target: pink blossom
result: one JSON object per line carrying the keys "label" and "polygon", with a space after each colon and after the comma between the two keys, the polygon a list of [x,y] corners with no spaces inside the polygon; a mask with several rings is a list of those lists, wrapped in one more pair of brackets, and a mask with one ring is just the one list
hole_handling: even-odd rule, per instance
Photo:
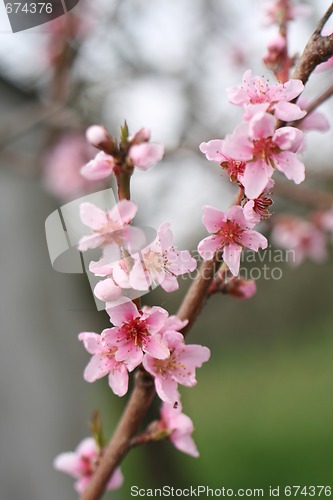
{"label": "pink blossom", "polygon": [[137,207],[133,202],[126,200],[122,200],[110,210],[105,212],[96,206],[90,203],[83,203],[80,207],[80,216],[82,222],[93,230],[93,234],[82,237],[78,245],[78,249],[82,252],[92,248],[103,247],[110,244],[115,243],[119,245],[124,245],[129,243],[131,235],[136,235],[135,228],[129,228],[128,226],[135,216],[137,211]]}
{"label": "pink blossom", "polygon": [[223,293],[230,295],[239,299],[244,299],[246,300],[252,298],[256,293],[256,284],[254,280],[248,280],[241,278],[234,277],[228,281],[222,289]]}
{"label": "pink blossom", "polygon": [[89,160],[93,154],[93,150],[91,146],[87,144],[82,135],[76,133],[72,133],[65,136],[61,137],[49,151],[44,160],[43,183],[48,192],[61,199],[67,201],[92,191],[101,189],[102,185],[100,182],[89,182],[81,176],[80,171],[81,166]]}
{"label": "pink blossom", "polygon": [[326,238],[323,232],[311,222],[295,217],[286,217],[280,219],[275,225],[272,232],[272,240],[274,244],[284,249],[289,250],[293,253],[293,259],[287,261],[292,265],[298,265],[307,257],[316,262],[322,262],[327,258],[326,243]]}
{"label": "pink blossom", "polygon": [[152,284],[160,284],[165,291],[171,292],[179,288],[177,276],[191,272],[195,269],[197,264],[195,259],[191,257],[190,253],[186,250],[181,251],[173,246],[173,236],[169,223],[164,223],[159,228],[157,232],[157,237],[154,242],[140,252],[140,254],[133,255],[134,259],[134,263],[130,273],[130,282],[131,288],[138,290],[148,290]]}
{"label": "pink blossom", "polygon": [[133,165],[139,169],[146,170],[150,168],[160,161],[164,155],[164,146],[157,143],[152,143],[144,142],[139,144],[135,144],[130,148],[129,153],[129,158]]}
{"label": "pink blossom", "polygon": [[283,35],[279,34],[269,41],[267,48],[267,53],[263,56],[263,61],[267,68],[272,70],[273,72],[277,73],[279,69],[281,69],[287,60],[288,62],[287,44],[286,39]]}
{"label": "pink blossom", "polygon": [[243,184],[245,188],[245,193],[248,198],[253,199],[258,197],[266,187],[274,172],[273,166],[285,174],[288,179],[292,180],[297,184],[301,183],[305,177],[305,168],[302,162],[297,158],[296,154],[303,142],[303,133],[295,127],[285,127],[275,130],[277,122],[275,117],[267,113],[257,113],[249,123],[238,125],[232,135],[227,135],[223,148],[223,153],[238,161],[244,161],[247,163],[243,179]]}
{"label": "pink blossom", "polygon": [[198,250],[201,256],[206,260],[211,259],[217,250],[223,249],[223,259],[234,276],[238,275],[240,264],[240,258],[243,246],[256,251],[260,248],[265,249],[268,243],[266,238],[258,232],[251,229],[254,223],[247,221],[244,215],[244,209],[239,206],[233,206],[224,212],[210,206],[203,206],[203,223],[208,231],[213,234],[200,242],[198,246]]}
{"label": "pink blossom", "polygon": [[[68,474],[76,479],[74,486],[77,493],[82,493],[86,488],[90,481],[103,454],[98,448],[94,438],[85,438],[78,446],[74,452],[66,452],[57,456],[54,461],[54,468]],[[123,476],[119,467],[114,472],[107,484],[106,490],[111,490],[118,489],[123,483]]]}
{"label": "pink blossom", "polygon": [[210,161],[214,161],[219,162],[222,167],[227,171],[231,182],[235,182],[237,181],[242,184],[243,177],[245,169],[246,163],[241,161],[238,161],[228,157],[222,152],[224,141],[216,139],[210,141],[206,143],[205,142],[201,143],[199,147],[200,151],[206,155],[206,158]]}
{"label": "pink blossom", "polygon": [[113,172],[115,165],[113,157],[101,151],[97,154],[95,158],[82,167],[80,171],[82,176],[88,180],[92,181],[93,180],[98,180],[103,179],[110,176]]}
{"label": "pink blossom", "polygon": [[188,416],[183,413],[179,402],[175,409],[173,405],[163,402],[160,413],[161,417],[159,424],[161,429],[170,432],[169,437],[170,440],[177,449],[194,457],[198,457],[199,453],[192,437],[191,436],[194,430],[193,422]]}
{"label": "pink blossom", "polygon": [[143,357],[143,366],[155,378],[155,386],[158,396],[165,402],[172,404],[179,402],[178,383],[188,387],[193,387],[197,382],[195,376],[195,369],[201,367],[204,362],[208,361],[210,354],[210,350],[206,347],[199,345],[185,345],[184,338],[181,333],[174,331],[166,331],[162,337],[163,341],[168,347],[170,351],[170,356],[166,359],[157,359],[148,353]]}
{"label": "pink blossom", "polygon": [[313,11],[312,7],[309,5],[301,3],[295,3],[290,1],[282,0],[271,0],[273,1],[268,1],[263,4],[263,8],[265,12],[265,16],[264,25],[276,24],[280,24],[282,22],[288,22],[296,19],[299,17],[306,17],[310,15]]}
{"label": "pink blossom", "polygon": [[240,106],[244,106],[246,111],[244,118],[247,122],[258,112],[264,112],[273,111],[277,118],[284,121],[291,121],[301,119],[306,115],[306,111],[300,109],[298,105],[291,102],[294,99],[303,91],[304,86],[301,80],[292,79],[283,84],[277,84],[269,86],[267,81],[261,77],[257,76],[253,76],[251,70],[247,70],[243,76],[243,83],[242,87],[234,87],[227,89],[228,98],[231,103]]}
{"label": "pink blossom", "polygon": [[111,145],[111,150],[114,145],[113,138],[109,134],[105,127],[101,125],[92,125],[87,129],[86,134],[86,138],[89,143],[93,146],[100,149],[108,149]]}
{"label": "pink blossom", "polygon": [[119,300],[119,304],[107,305],[106,309],[114,326],[110,331],[111,345],[116,345],[115,359],[129,364],[133,367],[138,366],[142,361],[143,353],[147,353],[155,358],[162,359],[167,358],[170,354],[169,350],[159,333],[168,315],[167,311],[162,308],[154,306],[148,311],[139,311],[135,305],[130,299],[124,297]]}
{"label": "pink blossom", "polygon": [[101,335],[91,332],[83,332],[79,334],[79,340],[83,342],[86,350],[93,355],[84,372],[84,379],[88,382],[94,382],[108,374],[109,385],[115,394],[121,397],[127,393],[129,376],[127,371],[132,371],[137,366],[129,360],[126,364],[115,359],[115,355],[117,351],[118,346],[114,338],[112,329],[104,329]]}

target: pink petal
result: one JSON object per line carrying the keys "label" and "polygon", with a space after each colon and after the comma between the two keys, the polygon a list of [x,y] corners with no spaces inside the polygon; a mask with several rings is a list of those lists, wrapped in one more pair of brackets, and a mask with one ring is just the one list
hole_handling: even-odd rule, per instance
{"label": "pink petal", "polygon": [[182,452],[190,455],[194,457],[199,457],[199,453],[193,439],[190,435],[185,435],[181,434],[176,430],[171,434],[170,439],[171,441],[178,450]]}
{"label": "pink petal", "polygon": [[267,240],[263,235],[256,231],[252,230],[247,230],[243,233],[241,241],[244,246],[251,249],[257,252],[259,248],[263,249],[267,248],[268,244]]}
{"label": "pink petal", "polygon": [[286,122],[291,121],[298,120],[302,118],[307,114],[305,110],[303,110],[296,104],[284,101],[281,101],[274,105],[274,113],[277,118],[281,120]]}
{"label": "pink petal", "polygon": [[149,312],[150,313],[145,313],[142,317],[148,327],[150,334],[153,335],[159,332],[162,327],[164,326],[165,322],[168,317],[168,314],[166,310],[160,307],[154,306],[154,308],[153,306]]}
{"label": "pink petal", "polygon": [[125,395],[128,390],[128,383],[129,379],[127,367],[122,363],[117,363],[114,369],[110,371],[108,379],[109,385],[115,394],[121,397]]}
{"label": "pink petal", "polygon": [[302,121],[300,125],[302,129],[302,130],[309,131],[314,130],[324,132],[330,129],[330,125],[325,115],[320,112],[313,111],[305,117]]}
{"label": "pink petal", "polygon": [[71,452],[66,452],[57,456],[54,460],[53,465],[55,469],[66,473],[74,477],[79,478],[81,470],[80,465],[80,458],[77,453]]}
{"label": "pink petal", "polygon": [[129,341],[121,345],[115,355],[116,361],[120,362],[124,362],[129,365],[130,365],[132,369],[137,366],[142,362],[143,354],[142,350],[139,346],[135,346],[133,341]]}
{"label": "pink petal", "polygon": [[247,227],[248,225],[244,215],[243,208],[239,206],[235,205],[234,205],[228,209],[226,213],[226,217],[227,219],[235,222],[240,226],[243,228]]}
{"label": "pink petal", "polygon": [[107,484],[107,490],[112,490],[120,488],[122,486],[124,479],[123,475],[120,468],[117,468],[112,475],[108,483]]}
{"label": "pink petal", "polygon": [[121,222],[123,225],[128,224],[133,220],[136,214],[138,209],[135,203],[131,201],[127,200],[122,200],[114,206],[110,212],[110,219]]}
{"label": "pink petal", "polygon": [[129,153],[129,157],[132,162],[137,168],[145,170],[148,169],[160,161],[161,161],[164,155],[164,146],[161,144],[155,143],[148,143],[147,142],[137,145],[133,145],[130,149]]}
{"label": "pink petal", "polygon": [[155,377],[155,385],[156,391],[161,400],[166,402],[172,404],[179,401],[180,397],[178,391],[178,385],[175,381],[170,378]]}
{"label": "pink petal", "polygon": [[80,171],[81,175],[87,179],[92,181],[104,179],[112,174],[114,167],[114,161],[112,157],[108,155],[103,152],[99,152],[95,158],[81,168]]}
{"label": "pink petal", "polygon": [[220,162],[225,161],[225,157],[222,152],[221,153],[224,140],[215,139],[217,140],[211,140],[208,142],[202,142],[199,147],[200,151],[204,154],[206,155],[207,160],[212,161]]}
{"label": "pink petal", "polygon": [[276,118],[272,115],[268,113],[262,112],[256,114],[249,123],[249,135],[255,139],[260,139],[269,137],[273,136],[275,130],[276,124]]}
{"label": "pink petal", "polygon": [[103,245],[105,241],[105,240],[104,236],[97,235],[93,234],[94,235],[83,236],[79,242],[78,245],[78,250],[81,252],[87,251],[89,249],[93,249]]}
{"label": "pink petal", "polygon": [[105,226],[107,222],[107,218],[105,212],[96,206],[91,203],[85,202],[80,205],[80,217],[83,224],[87,226],[96,231],[101,229]]}
{"label": "pink petal", "polygon": [[119,299],[118,305],[111,306],[106,309],[108,314],[109,314],[111,323],[115,326],[120,326],[124,323],[126,323],[135,318],[140,317],[138,310],[134,303],[129,299],[125,297]]}
{"label": "pink petal", "polygon": [[305,168],[303,163],[297,158],[296,154],[288,151],[284,151],[277,155],[274,155],[273,159],[276,167],[279,171],[283,172],[288,179],[293,181],[298,184],[304,181],[305,177]]}
{"label": "pink petal", "polygon": [[247,226],[250,228],[254,227],[255,225],[259,223],[260,219],[260,215],[254,211],[254,208],[255,204],[253,200],[249,200],[244,206],[244,215],[247,221]]}
{"label": "pink petal", "polygon": [[304,137],[304,135],[302,131],[294,127],[283,127],[276,130],[273,138],[273,142],[278,145],[280,149],[285,150],[289,150],[293,152],[297,152],[302,145]]}
{"label": "pink petal", "polygon": [[90,361],[86,367],[84,373],[84,380],[91,383],[103,377],[109,373],[110,369],[110,361],[113,362],[107,356],[99,355],[95,354],[97,355],[93,355]]}
{"label": "pink petal", "polygon": [[161,286],[166,292],[170,293],[179,289],[179,285],[176,276],[171,275],[169,274],[165,274],[165,276],[162,282],[161,281]]}
{"label": "pink petal", "polygon": [[113,278],[108,278],[108,279],[98,282],[94,289],[94,293],[96,297],[102,301],[107,302],[117,300],[122,294],[122,289],[114,283]]}
{"label": "pink petal", "polygon": [[271,165],[269,165],[263,160],[258,160],[248,163],[246,166],[243,181],[246,196],[250,199],[258,198],[265,188],[274,171]]}
{"label": "pink petal", "polygon": [[152,279],[148,272],[146,272],[143,264],[139,258],[137,257],[135,260],[133,267],[130,273],[130,285],[132,289],[139,290],[148,290],[152,282]]}
{"label": "pink petal", "polygon": [[162,359],[162,360],[167,358],[170,356],[170,352],[168,348],[162,341],[160,337],[161,336],[153,335],[147,339],[146,344],[143,348],[144,353],[145,352],[154,358],[158,359]]}
{"label": "pink petal", "polygon": [[251,141],[249,138],[249,128],[248,124],[244,124],[237,126],[232,135],[227,135],[223,145],[223,154],[230,158],[237,160],[244,161],[250,161],[253,157],[253,146]]}
{"label": "pink petal", "polygon": [[164,223],[159,227],[158,231],[157,231],[160,242],[160,247],[161,245],[162,250],[166,250],[170,248],[172,246],[173,240],[173,234],[170,228],[170,223]]}
{"label": "pink petal", "polygon": [[199,242],[198,247],[198,251],[201,256],[204,260],[209,260],[213,258],[216,251],[222,247],[222,240],[220,236],[216,236],[215,235],[207,237]]}
{"label": "pink petal", "polygon": [[98,354],[102,352],[105,350],[101,344],[101,335],[97,334],[93,332],[81,332],[78,337],[80,341],[83,341],[85,349],[91,354]]}
{"label": "pink petal", "polygon": [[234,276],[237,276],[239,272],[240,262],[240,258],[242,250],[241,246],[240,246],[233,243],[226,246],[223,251],[223,259],[228,266],[231,272]]}
{"label": "pink petal", "polygon": [[222,211],[206,204],[203,208],[203,214],[202,221],[208,232],[215,233],[220,230],[226,220],[226,214]]}

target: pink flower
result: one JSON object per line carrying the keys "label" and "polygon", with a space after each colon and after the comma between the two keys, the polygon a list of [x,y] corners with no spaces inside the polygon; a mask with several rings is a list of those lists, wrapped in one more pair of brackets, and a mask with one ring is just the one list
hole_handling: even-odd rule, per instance
{"label": "pink flower", "polygon": [[100,300],[106,302],[110,302],[115,301],[122,296],[122,288],[117,285],[113,279],[110,277],[106,279],[99,281],[96,285],[94,289],[94,295]]}
{"label": "pink flower", "polygon": [[98,180],[106,178],[112,174],[115,166],[115,163],[113,157],[103,152],[99,152],[94,159],[93,159],[88,163],[82,167],[80,171],[82,176],[88,180]]}
{"label": "pink flower", "polygon": [[288,22],[296,19],[299,17],[306,17],[310,15],[314,11],[310,5],[299,3],[294,5],[294,2],[282,0],[271,0],[273,1],[268,1],[263,4],[263,8],[265,12],[265,16],[264,25],[276,24],[280,24],[282,22]]}
{"label": "pink flower", "polygon": [[132,367],[138,366],[142,361],[143,353],[147,353],[155,358],[164,359],[168,357],[170,353],[167,346],[159,333],[168,315],[167,311],[162,308],[153,306],[149,311],[139,311],[135,305],[130,299],[123,297],[118,304],[112,305],[107,305],[107,311],[114,326],[110,331],[110,339],[111,345],[116,345],[115,360],[124,362]]}
{"label": "pink flower", "polygon": [[131,228],[127,227],[136,215],[137,207],[133,202],[126,200],[122,200],[110,210],[105,212],[96,206],[90,203],[83,203],[80,207],[80,213],[81,221],[87,226],[94,230],[92,235],[82,237],[78,245],[78,249],[82,252],[92,248],[102,247],[114,243],[121,245],[128,244],[131,236],[136,236],[135,228]]}
{"label": "pink flower", "polygon": [[155,379],[155,385],[157,393],[163,401],[172,404],[179,402],[178,383],[188,387],[193,387],[197,382],[195,376],[195,369],[202,366],[202,364],[208,360],[210,356],[210,350],[206,347],[199,345],[185,345],[183,335],[175,331],[166,331],[162,336],[163,341],[168,347],[170,351],[170,356],[166,359],[157,359],[150,354],[146,354],[143,359],[143,366]]}
{"label": "pink flower", "polygon": [[129,158],[133,165],[139,169],[146,170],[150,168],[160,161],[164,155],[164,146],[157,143],[152,143],[144,142],[139,144],[135,144],[130,148],[129,153]]}
{"label": "pink flower", "polygon": [[234,277],[228,281],[222,289],[223,292],[239,299],[244,299],[246,300],[252,298],[256,293],[256,284],[254,280],[248,280],[241,278]]}
{"label": "pink flower", "polygon": [[104,329],[101,335],[91,332],[83,332],[79,334],[79,340],[83,342],[86,349],[89,353],[93,355],[84,372],[84,379],[88,382],[94,382],[108,374],[109,385],[115,394],[121,397],[127,393],[129,376],[127,371],[133,371],[137,364],[131,364],[131,359],[127,364],[118,361],[114,358],[118,348],[114,338],[112,329]]}
{"label": "pink flower", "polygon": [[223,249],[223,259],[234,276],[238,275],[240,264],[240,257],[243,247],[247,247],[257,252],[259,248],[265,249],[268,243],[266,238],[258,232],[251,229],[254,225],[245,219],[243,207],[237,206],[233,206],[224,212],[210,206],[203,206],[203,223],[208,231],[214,233],[200,242],[198,246],[198,250],[201,256],[206,260],[211,259],[217,250]]}
{"label": "pink flower", "polygon": [[292,265],[299,265],[307,256],[315,262],[322,262],[327,258],[326,243],[326,238],[324,233],[311,222],[295,217],[286,217],[279,220],[275,225],[272,232],[272,241],[278,246],[284,249],[289,250],[293,253],[293,259],[287,261]]}
{"label": "pink flower", "polygon": [[210,161],[215,161],[219,162],[222,167],[227,171],[231,182],[235,182],[237,181],[242,184],[242,182],[246,164],[245,162],[235,160],[226,156],[222,152],[224,141],[216,139],[210,141],[206,143],[204,142],[200,144],[199,148],[201,152],[205,154],[207,159]]}
{"label": "pink flower", "polygon": [[89,160],[93,154],[93,150],[91,146],[86,143],[83,136],[75,133],[71,133],[60,138],[56,144],[50,149],[45,158],[43,176],[43,183],[48,192],[62,200],[71,200],[81,195],[88,193],[92,191],[101,189],[102,185],[100,182],[89,182],[81,176],[80,171],[81,166]]}
{"label": "pink flower", "polygon": [[257,113],[249,123],[243,124],[237,127],[232,135],[227,135],[223,148],[223,153],[238,161],[244,161],[247,163],[243,179],[243,183],[246,196],[251,199],[257,198],[263,192],[274,171],[272,164],[280,171],[284,173],[287,178],[294,181],[297,185],[305,179],[305,168],[302,162],[299,161],[296,154],[303,142],[303,133],[295,127],[285,127],[275,130],[277,122],[275,117],[267,113]]}
{"label": "pink flower", "polygon": [[165,291],[171,292],[179,288],[177,276],[191,272],[196,268],[197,264],[196,260],[191,257],[190,253],[186,250],[181,251],[173,246],[173,236],[169,223],[163,223],[157,231],[157,237],[154,242],[140,252],[140,254],[133,255],[134,259],[134,264],[130,272],[130,282],[131,288],[138,290],[148,290],[152,284],[160,284]]}
{"label": "pink flower", "polygon": [[252,76],[251,70],[247,70],[243,76],[243,87],[234,87],[227,89],[228,98],[231,103],[240,106],[244,106],[246,111],[244,118],[247,122],[253,117],[255,113],[260,112],[272,111],[278,119],[285,121],[291,121],[300,119],[306,115],[306,111],[300,109],[298,105],[290,102],[300,94],[303,90],[304,86],[301,80],[290,80],[283,84],[276,84],[270,87],[265,79],[258,76]]}
{"label": "pink flower", "polygon": [[160,412],[161,418],[159,424],[161,429],[170,432],[169,439],[177,449],[194,457],[199,457],[199,452],[191,435],[194,431],[194,427],[191,419],[183,413],[179,402],[176,409],[171,404],[163,403]]}
{"label": "pink flower", "polygon": [[[85,490],[91,479],[94,473],[99,461],[103,454],[98,448],[94,439],[92,438],[85,438],[78,446],[74,452],[69,452],[63,453],[57,456],[54,461],[54,468],[68,474],[77,480],[74,485],[76,492],[81,493]],[[114,472],[107,484],[107,490],[111,490],[118,489],[123,483],[123,476],[119,467]]]}

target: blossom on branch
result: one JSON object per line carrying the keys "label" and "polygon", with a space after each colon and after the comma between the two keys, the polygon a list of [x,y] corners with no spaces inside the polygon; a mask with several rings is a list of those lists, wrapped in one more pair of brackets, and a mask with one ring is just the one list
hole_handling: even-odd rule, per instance
{"label": "blossom on branch", "polygon": [[166,310],[160,307],[153,307],[149,310],[144,312],[138,310],[136,306],[130,299],[123,297],[118,304],[107,305],[106,310],[114,327],[108,330],[111,345],[116,346],[115,359],[135,367],[139,365],[142,361],[144,353],[148,353],[155,358],[160,359],[166,359],[170,354],[169,349],[159,333],[164,324],[168,314]]}
{"label": "blossom on branch", "polygon": [[201,367],[210,357],[210,350],[206,347],[199,345],[186,345],[182,334],[175,331],[166,331],[162,337],[164,344],[168,347],[170,354],[165,360],[157,359],[148,353],[143,357],[143,366],[150,374],[154,376],[156,390],[158,395],[164,402],[172,404],[179,401],[178,384],[190,387],[196,385],[195,369]]}
{"label": "blossom on branch", "polygon": [[199,453],[191,435],[194,430],[193,422],[190,418],[182,412],[181,404],[179,403],[175,406],[164,402],[161,407],[160,414],[161,417],[159,423],[159,427],[163,430],[169,432],[169,439],[178,450],[184,453],[186,453],[194,457],[198,457]]}
{"label": "blossom on branch", "polygon": [[285,121],[299,120],[306,115],[306,111],[301,109],[298,105],[291,102],[303,91],[304,86],[301,80],[292,79],[283,84],[280,83],[269,86],[268,82],[262,77],[252,75],[252,70],[247,70],[243,76],[243,85],[240,87],[230,87],[227,91],[229,102],[235,105],[244,107],[245,111],[244,120],[248,121],[258,112],[273,112],[278,119]]}
{"label": "blossom on branch", "polygon": [[263,192],[274,172],[274,166],[288,178],[297,184],[301,183],[305,177],[305,168],[303,163],[298,159],[296,154],[303,143],[303,132],[294,127],[287,126],[276,130],[277,120],[273,115],[263,112],[259,112],[251,119],[249,123],[241,124],[234,130],[233,134],[226,137],[223,147],[223,153],[232,158],[239,161],[246,161],[246,166],[243,181],[246,196],[251,199],[257,198]]}
{"label": "blossom on branch", "polygon": [[[103,451],[99,450],[94,438],[85,438],[78,446],[74,452],[66,452],[57,456],[54,461],[54,468],[68,474],[76,479],[74,486],[77,492],[81,493],[85,490],[91,479],[95,471],[97,466],[103,455]],[[108,482],[106,488],[108,490],[112,490],[120,488],[123,483],[123,476],[120,468],[116,468]]]}
{"label": "blossom on branch", "polygon": [[126,200],[122,200],[110,210],[105,212],[91,203],[82,203],[80,207],[80,216],[82,222],[93,230],[93,234],[81,238],[78,245],[78,249],[82,252],[87,250],[112,244],[128,246],[131,237],[136,238],[138,229],[128,226],[135,216],[137,211],[137,207],[133,202]]}
{"label": "blossom on branch", "polygon": [[243,247],[247,247],[257,252],[259,248],[265,249],[268,244],[267,239],[257,231],[252,230],[254,224],[248,221],[245,217],[243,208],[239,206],[233,206],[224,212],[211,206],[203,206],[203,223],[208,231],[212,234],[201,241],[198,246],[198,250],[203,259],[207,260],[211,259],[217,250],[223,250],[223,259],[234,276],[238,276],[240,264],[240,258]]}

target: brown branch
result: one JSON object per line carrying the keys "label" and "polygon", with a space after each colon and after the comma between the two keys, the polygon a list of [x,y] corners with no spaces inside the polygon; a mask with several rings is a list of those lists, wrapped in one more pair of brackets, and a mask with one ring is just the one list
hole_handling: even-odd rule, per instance
{"label": "brown branch", "polygon": [[96,500],[101,498],[111,475],[131,446],[131,442],[138,430],[150,406],[155,393],[153,378],[144,371],[141,370],[136,373],[135,380],[135,385],[130,398],[117,427],[105,451],[102,459],[92,479],[84,492],[81,496],[81,500]]}
{"label": "brown branch", "polygon": [[327,21],[330,17],[333,11],[333,1],[330,6],[318,24],[316,29],[310,38],[296,67],[291,78],[302,80],[303,84],[307,82],[311,74],[318,65],[328,60],[333,54],[333,35],[327,36],[322,36],[321,32]]}

